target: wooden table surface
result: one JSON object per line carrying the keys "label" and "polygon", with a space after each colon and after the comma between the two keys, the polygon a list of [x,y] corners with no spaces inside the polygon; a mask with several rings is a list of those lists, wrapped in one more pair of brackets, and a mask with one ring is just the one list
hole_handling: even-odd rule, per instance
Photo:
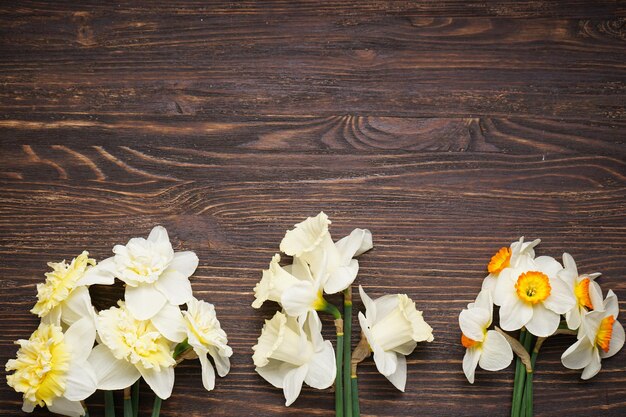
{"label": "wooden table surface", "polygon": [[[400,291],[413,298],[435,331],[435,343],[419,346],[409,358],[408,391],[399,394],[376,370],[371,360],[361,367],[361,405],[364,416],[507,416],[512,392],[513,368],[495,373],[479,371],[475,385],[467,383],[460,367],[463,354],[457,320],[459,311],[478,294],[489,258],[498,248],[521,236],[543,239],[538,252],[555,256],[570,251],[583,272],[603,271],[600,284],[617,292],[624,322],[626,295],[626,3],[614,1],[516,1],[478,2],[466,0],[322,2],[220,2],[155,0],[150,2],[56,1],[5,1],[0,4],[0,363],[15,355],[14,339],[29,337],[38,322],[29,312],[48,262],[69,259],[87,248],[98,260],[110,256],[112,245],[146,234],[157,223],[167,227],[177,250],[194,250],[201,264],[192,279],[195,295],[214,303],[234,351],[232,371],[209,394],[202,388],[199,362],[185,363],[177,372],[173,397],[164,404],[162,416],[217,416],[332,415],[333,393],[305,388],[295,404],[285,409],[282,393],[255,374],[250,352],[264,322],[277,307],[251,308],[252,289],[277,248],[285,229],[322,209],[330,215],[335,239],[359,226],[372,229],[375,248],[361,257],[359,281],[374,296]],[[560,364],[560,355],[574,339],[561,336],[549,339],[540,355],[535,380],[535,414],[545,416],[626,416],[626,351],[604,362],[601,374],[587,382]],[[0,415],[20,416],[20,397],[2,383]],[[93,416],[102,416],[102,393],[87,400]],[[143,386],[142,413],[148,415],[152,397]],[[332,339],[331,321],[326,321],[325,334]]]}

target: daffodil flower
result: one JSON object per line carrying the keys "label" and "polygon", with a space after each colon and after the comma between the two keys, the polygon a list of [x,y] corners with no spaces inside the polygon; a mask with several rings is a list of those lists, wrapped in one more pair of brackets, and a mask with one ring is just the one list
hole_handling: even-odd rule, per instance
{"label": "daffodil flower", "polygon": [[98,379],[98,388],[104,390],[114,390],[126,388],[131,385],[142,376],[159,398],[166,399],[171,395],[174,382],[174,372],[173,343],[164,337],[149,320],[138,320],[130,312],[123,301],[118,301],[118,307],[114,307],[98,312],[97,325],[98,334],[102,343],[94,348],[90,356],[90,360],[94,365]]}
{"label": "daffodil flower", "polygon": [[178,306],[188,302],[192,297],[192,289],[188,278],[193,274],[198,265],[198,258],[195,253],[190,251],[174,252],[167,233],[166,229],[161,226],[157,226],[152,229],[147,239],[141,238],[133,238],[125,245],[116,245],[113,249],[115,256],[104,260],[95,267],[97,273],[106,276],[114,276],[126,283],[125,298],[127,309],[139,320],[147,320],[156,317],[154,323],[158,328],[163,326],[158,320],[169,316],[162,317],[157,314],[168,304]]}
{"label": "daffodil flower", "polygon": [[337,371],[334,352],[331,342],[323,340],[321,333],[321,322],[316,314],[309,314],[306,320],[301,324],[293,317],[277,312],[271,320],[266,320],[257,343],[253,348],[254,352],[253,357],[256,372],[267,381],[277,388],[282,388],[286,401],[286,406],[291,405],[299,396],[303,383],[317,389],[324,389],[330,387],[335,379]]}
{"label": "daffodil flower", "polygon": [[571,289],[562,279],[558,278],[558,273],[563,269],[560,263],[551,257],[542,256],[532,260],[528,260],[523,267],[512,268],[506,277],[501,276],[496,284],[494,301],[498,299],[502,300],[500,312],[500,324],[503,330],[513,331],[524,327],[534,335],[540,337],[547,337],[553,334],[559,326],[561,314],[565,314],[573,308],[576,302],[574,295]]}
{"label": "daffodil flower", "polygon": [[386,295],[374,300],[367,295],[361,286],[359,286],[360,295],[366,309],[366,314],[359,312],[358,318],[362,330],[373,353],[377,369],[383,375],[400,391],[404,391],[406,383],[407,369],[405,355],[409,355],[415,348],[418,342],[433,342],[432,328],[424,321],[421,311],[416,310],[415,303],[405,294]]}
{"label": "daffodil flower", "polygon": [[44,322],[58,324],[62,322],[69,325],[87,316],[95,320],[95,313],[87,287],[93,284],[111,285],[114,278],[91,273],[96,261],[88,257],[89,253],[84,251],[68,264],[64,261],[57,263],[47,263],[53,271],[45,273],[46,281],[37,285],[37,302],[31,312],[39,316]]}
{"label": "daffodil flower", "polygon": [[301,258],[295,257],[293,264],[285,267],[280,266],[280,254],[275,254],[267,270],[263,270],[262,280],[254,287],[255,301],[251,304],[255,308],[260,308],[265,301],[274,301],[279,303],[288,315],[304,319],[309,311],[322,310],[327,304],[322,293],[322,274],[318,273],[316,277],[312,276],[310,268]]}
{"label": "daffodil flower", "polygon": [[475,370],[478,365],[483,369],[490,371],[498,371],[509,366],[513,358],[513,353],[511,347],[503,335],[494,330],[488,330],[492,322],[493,304],[489,290],[484,288],[478,295],[474,303],[468,304],[468,308],[463,310],[459,316],[459,324],[462,332],[461,343],[467,349],[463,361],[463,370],[469,382],[474,383]]}
{"label": "daffodil flower", "polygon": [[602,274],[596,273],[579,275],[576,264],[572,256],[567,253],[563,254],[564,269],[559,272],[558,277],[565,281],[572,290],[576,298],[576,305],[564,315],[569,329],[576,330],[581,326],[582,320],[582,316],[588,311],[602,307],[602,291],[595,279]]}
{"label": "daffodil flower", "polygon": [[314,276],[321,273],[324,293],[332,294],[342,291],[351,285],[357,275],[359,267],[358,261],[353,258],[369,250],[373,247],[371,231],[364,229],[355,229],[349,235],[334,243],[330,234],[329,229],[331,222],[325,213],[321,212],[315,217],[310,217],[302,222],[295,225],[294,229],[287,231],[280,245],[280,250],[288,255],[300,258],[309,265]]}
{"label": "daffodil flower", "polygon": [[524,268],[528,261],[535,258],[534,247],[540,243],[540,238],[530,242],[524,242],[524,237],[521,237],[518,241],[511,243],[510,247],[502,247],[492,257],[487,267],[489,273],[482,282],[482,289],[490,291],[492,299],[495,300],[497,305],[501,304],[502,300],[496,300],[496,294],[495,289],[499,278],[508,276],[512,268]]}
{"label": "daffodil flower", "polygon": [[15,342],[21,346],[17,353],[17,358],[9,360],[6,365],[7,373],[14,370],[14,374],[7,374],[7,384],[23,395],[23,411],[32,412],[36,406],[46,406],[51,412],[74,417],[86,414],[80,402],[96,391],[97,379],[93,366],[88,359],[95,340],[95,331],[91,318],[85,318],[72,323],[65,332],[58,324],[42,322],[28,340],[21,339]]}
{"label": "daffodil flower", "polygon": [[213,358],[218,373],[220,377],[224,377],[230,370],[230,364],[229,357],[232,356],[232,350],[227,344],[228,342],[226,333],[222,330],[216,315],[214,306],[210,303],[192,298],[187,304],[187,310],[182,312],[186,329],[187,340],[200,360],[202,368],[202,379],[204,388],[209,391],[214,389],[215,383],[215,373],[213,368],[207,357],[208,354]]}
{"label": "daffodil flower", "polygon": [[619,310],[617,296],[610,289],[601,309],[585,313],[582,317],[582,331],[578,335],[578,341],[571,346],[562,354],[561,361],[566,368],[573,369],[583,369],[581,378],[585,380],[594,377],[601,369],[601,360],[613,356],[623,347],[625,339],[624,327],[617,321]]}

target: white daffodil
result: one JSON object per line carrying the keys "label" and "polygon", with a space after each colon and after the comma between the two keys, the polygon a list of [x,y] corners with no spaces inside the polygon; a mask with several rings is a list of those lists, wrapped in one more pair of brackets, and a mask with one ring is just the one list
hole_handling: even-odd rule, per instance
{"label": "white daffodil", "polygon": [[600,308],[602,305],[602,291],[595,279],[602,274],[596,273],[579,275],[576,264],[572,256],[567,253],[563,254],[564,269],[558,273],[558,277],[565,281],[572,290],[576,298],[576,303],[572,309],[565,314],[567,324],[569,329],[576,330],[581,326],[582,320],[582,316],[587,312],[591,310]]}
{"label": "white daffodil", "polygon": [[102,343],[94,348],[90,356],[90,360],[94,365],[98,379],[98,388],[104,390],[114,390],[126,388],[131,385],[142,376],[155,393],[162,399],[167,399],[171,394],[174,382],[174,371],[173,344],[163,336],[149,320],[138,320],[129,311],[123,301],[118,301],[118,307],[114,307],[98,312],[97,325],[98,334]]}
{"label": "white daffodil", "polygon": [[499,278],[495,290],[496,298],[502,300],[500,312],[500,324],[503,330],[512,331],[525,327],[534,335],[540,337],[548,337],[556,331],[560,322],[560,315],[569,312],[574,306],[576,301],[572,290],[564,281],[557,277],[562,265],[552,257],[542,256],[532,260],[528,260],[523,267],[512,268],[508,274]]}
{"label": "white daffodil", "polygon": [[257,343],[253,348],[254,352],[253,359],[258,374],[274,386],[283,390],[287,406],[291,405],[299,396],[303,382],[314,388],[323,389],[330,387],[335,379],[336,375],[336,366],[334,350],[331,343],[322,339],[321,330],[321,322],[316,314],[310,314],[301,326],[295,318],[287,316],[278,311],[271,320],[266,320]]}
{"label": "white daffodil", "polygon": [[46,406],[51,412],[73,417],[82,416],[85,412],[80,402],[96,391],[97,381],[94,369],[88,360],[95,338],[95,330],[90,317],[73,322],[64,333],[60,325],[42,322],[28,340],[19,340],[15,343],[20,345],[16,359],[9,360],[6,365],[7,373],[14,370],[14,374],[7,374],[7,384],[23,395],[23,411],[32,412],[36,406]]}
{"label": "white daffodil", "polygon": [[309,266],[301,259],[295,256],[294,263],[283,268],[279,265],[281,255],[275,254],[267,270],[263,270],[262,280],[254,287],[255,299],[251,306],[258,309],[266,300],[278,302],[285,310],[288,315],[304,319],[309,311],[323,310],[327,303],[322,294],[322,273],[313,278]]}
{"label": "white daffodil", "polygon": [[232,350],[227,344],[228,342],[226,333],[222,330],[216,315],[214,306],[210,303],[192,298],[187,304],[187,310],[182,312],[186,329],[187,340],[200,360],[202,368],[202,376],[203,386],[209,391],[215,388],[215,373],[211,364],[208,359],[207,354],[211,355],[215,363],[219,376],[223,377],[230,371],[230,364],[229,357],[232,356]]}
{"label": "white daffodil", "polygon": [[507,276],[512,268],[524,267],[528,261],[535,258],[534,247],[540,243],[540,238],[530,242],[524,242],[524,237],[521,237],[518,241],[511,243],[510,247],[501,247],[497,253],[493,255],[487,267],[489,273],[485,278],[482,285],[482,290],[486,289],[490,291],[492,299],[496,305],[501,305],[501,300],[496,300],[495,287],[500,276]]}
{"label": "white daffodil", "polygon": [[[116,245],[113,250],[115,256],[104,260],[95,267],[97,273],[106,276],[114,276],[126,283],[125,298],[127,309],[139,320],[147,320],[156,316],[168,303],[174,306],[178,306],[187,302],[192,298],[192,289],[188,278],[193,274],[198,265],[198,258],[194,252],[188,251],[174,253],[166,229],[161,226],[157,226],[152,229],[147,239],[141,238],[133,238],[125,245]],[[161,327],[157,317],[154,323],[157,327]]]}
{"label": "white daffodil", "polygon": [[424,321],[421,311],[416,310],[415,303],[406,295],[402,294],[386,295],[375,300],[371,299],[359,285],[360,295],[366,309],[366,314],[359,312],[359,323],[373,353],[377,369],[383,375],[400,391],[404,391],[406,383],[407,369],[405,355],[409,355],[416,347],[417,342],[425,341],[430,342],[434,340],[431,327]]}
{"label": "white daffodil", "polygon": [[63,323],[70,325],[84,317],[88,316],[95,320],[95,311],[92,305],[87,286],[94,284],[110,285],[114,281],[112,277],[101,276],[91,273],[96,261],[88,257],[89,253],[84,250],[79,256],[75,258],[68,264],[64,261],[57,263],[47,263],[53,270],[45,274],[46,278],[45,282],[37,285],[37,302],[31,312],[39,316],[43,322],[57,324]]}
{"label": "white daffodil", "polygon": [[324,292],[332,294],[342,291],[351,285],[357,275],[359,266],[358,261],[352,258],[369,250],[373,247],[371,231],[364,229],[355,229],[349,235],[334,243],[329,232],[330,221],[325,213],[321,212],[315,217],[309,217],[304,221],[295,225],[294,229],[287,231],[280,245],[280,250],[288,255],[300,258],[310,265],[313,275],[322,274]]}
{"label": "white daffodil", "polygon": [[603,304],[603,310],[596,310],[585,313],[582,317],[582,327],[583,331],[578,333],[578,341],[571,346],[562,354],[561,361],[565,367],[571,369],[583,369],[581,378],[586,380],[596,375],[601,370],[601,359],[613,356],[623,347],[625,339],[624,327],[617,321],[619,310],[617,296],[610,290]]}
{"label": "white daffodil", "polygon": [[513,353],[511,347],[503,335],[494,330],[487,330],[492,322],[493,305],[489,289],[484,289],[478,295],[474,303],[470,303],[467,309],[462,310],[459,316],[459,324],[462,332],[461,343],[467,349],[463,361],[463,370],[469,382],[474,383],[475,370],[478,364],[482,369],[490,371],[498,371],[509,366],[513,358]]}

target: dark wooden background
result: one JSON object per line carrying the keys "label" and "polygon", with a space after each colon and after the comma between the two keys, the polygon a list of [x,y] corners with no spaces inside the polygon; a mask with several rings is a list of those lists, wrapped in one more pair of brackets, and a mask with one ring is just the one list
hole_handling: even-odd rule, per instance
{"label": "dark wooden background", "polygon": [[[164,404],[162,416],[215,416],[332,415],[333,393],[305,388],[294,406],[285,409],[282,394],[254,373],[250,352],[264,320],[273,314],[274,306],[252,310],[252,289],[275,252],[286,228],[323,209],[333,219],[332,234],[338,239],[355,227],[369,227],[374,234],[375,249],[361,257],[359,282],[374,296],[403,291],[415,300],[435,330],[435,343],[420,346],[410,357],[407,393],[398,393],[375,369],[371,361],[361,367],[361,403],[364,416],[507,416],[512,388],[512,368],[496,373],[478,371],[475,385],[467,383],[461,369],[462,353],[457,314],[478,293],[488,260],[497,249],[522,235],[543,239],[539,254],[573,253],[582,272],[603,271],[600,282],[605,292],[611,287],[621,300],[623,323],[626,294],[626,3],[614,1],[428,1],[220,2],[155,0],[150,2],[58,1],[1,1],[0,6],[0,363],[4,363],[17,352],[12,340],[27,337],[38,323],[29,312],[48,262],[69,259],[87,248],[98,260],[110,256],[111,246],[148,233],[155,224],[167,226],[176,249],[195,250],[201,262],[192,282],[196,296],[214,303],[234,351],[232,372],[209,393],[202,389],[199,362],[187,363],[178,369],[173,397]],[[547,342],[538,360],[535,403],[538,416],[626,416],[626,352],[604,361],[602,373],[587,383],[561,366],[559,357],[573,339],[559,336]],[[0,413],[19,416],[20,397],[1,382]],[[93,417],[102,415],[102,393],[87,400]],[[152,397],[144,385],[141,411],[148,416]]]}

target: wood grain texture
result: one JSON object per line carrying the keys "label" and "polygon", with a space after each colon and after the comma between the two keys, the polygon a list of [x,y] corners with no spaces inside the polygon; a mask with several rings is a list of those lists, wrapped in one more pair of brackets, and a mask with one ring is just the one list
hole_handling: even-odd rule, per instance
{"label": "wood grain texture", "polygon": [[[543,239],[539,254],[572,253],[583,272],[602,271],[601,286],[617,292],[623,316],[626,297],[626,100],[626,9],[623,2],[547,1],[301,2],[186,2],[5,2],[0,8],[0,364],[16,354],[15,339],[27,337],[37,324],[29,310],[48,262],[71,258],[87,248],[97,260],[110,256],[112,245],[146,234],[156,223],[167,227],[176,250],[194,250],[201,263],[191,281],[196,295],[213,303],[234,351],[231,373],[210,394],[202,389],[199,362],[184,363],[177,372],[173,397],[164,403],[162,416],[216,416],[333,415],[333,393],[305,388],[294,406],[284,408],[282,394],[254,373],[251,350],[264,320],[272,316],[275,306],[252,310],[252,290],[289,226],[323,209],[333,219],[332,234],[337,240],[358,226],[372,229],[375,248],[360,257],[359,281],[373,296],[402,291],[414,299],[435,331],[436,340],[410,354],[407,391],[399,394],[367,361],[360,370],[361,407],[364,416],[507,416],[514,371],[478,372],[475,385],[467,383],[461,369],[462,352],[457,314],[479,291],[486,263],[495,250],[520,236]],[[574,340],[559,335],[545,343],[535,378],[535,409],[540,416],[622,416],[626,414],[626,352],[605,361],[599,375],[586,383],[560,365],[560,355]],[[20,415],[20,397],[3,384],[0,390],[0,415]],[[101,307],[120,294],[121,288],[92,288],[93,297]],[[89,398],[91,416],[102,416],[102,394]],[[143,385],[141,411],[148,416],[152,396]],[[333,341],[330,321],[325,321],[324,335]]]}

